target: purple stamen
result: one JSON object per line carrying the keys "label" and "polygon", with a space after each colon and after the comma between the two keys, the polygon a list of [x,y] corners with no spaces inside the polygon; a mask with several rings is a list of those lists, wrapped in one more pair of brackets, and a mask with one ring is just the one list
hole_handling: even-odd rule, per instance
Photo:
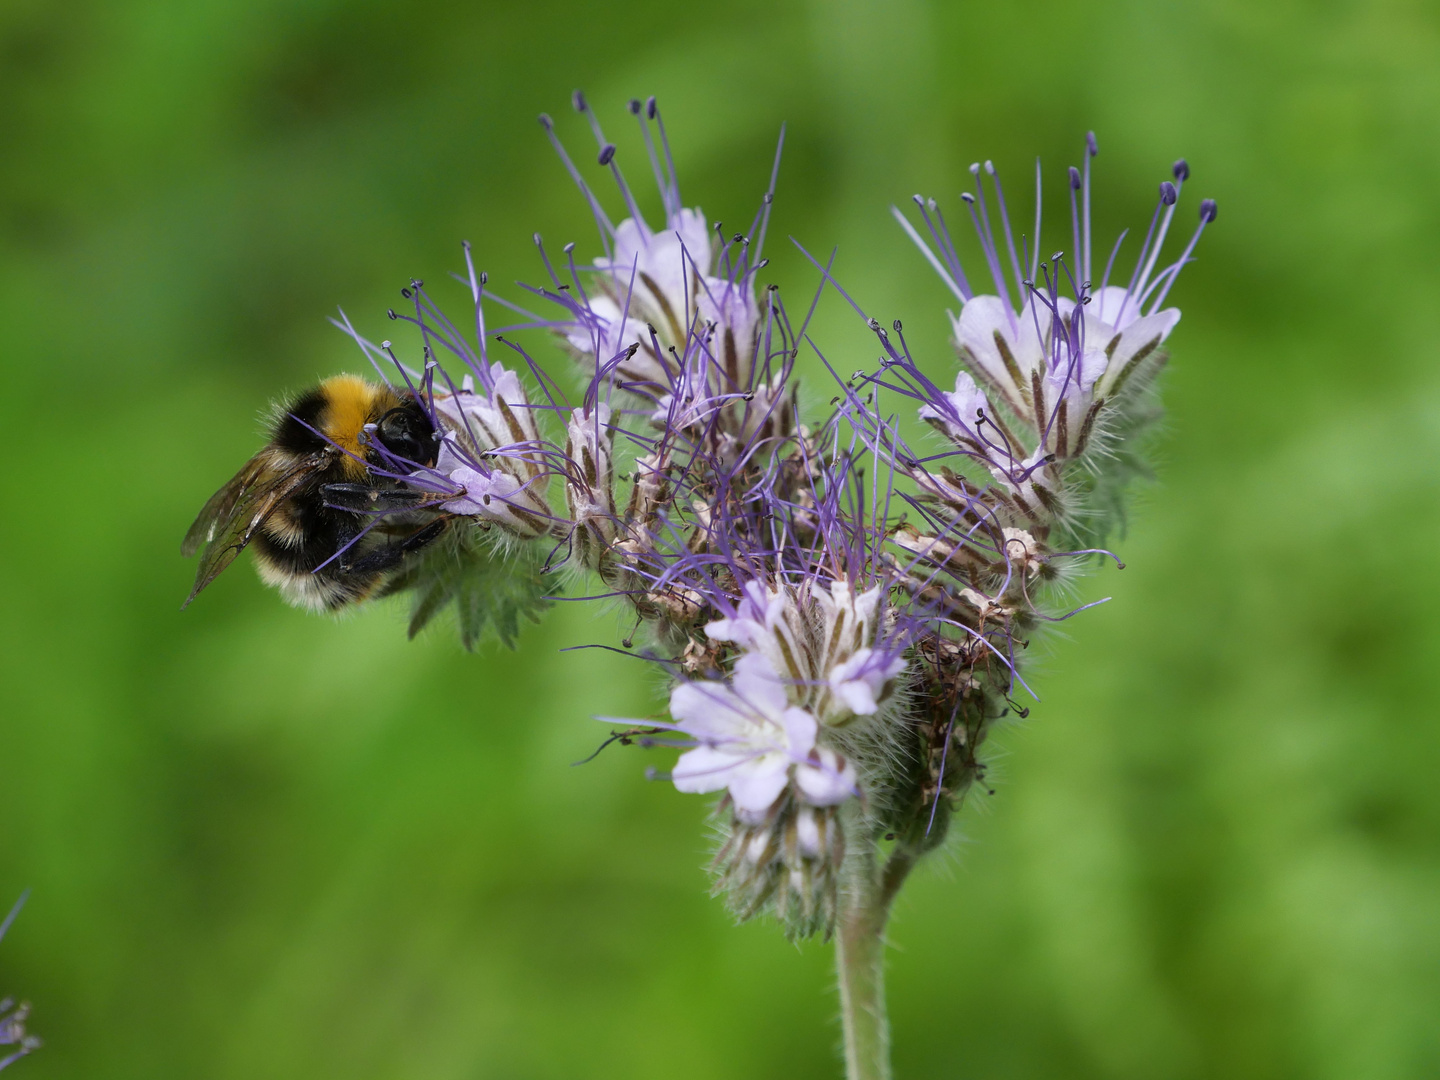
{"label": "purple stamen", "polygon": [[[579,188],[586,199],[599,228],[602,247],[608,259],[611,254],[611,241],[615,232],[614,227],[605,213],[598,200],[585,182],[554,131],[553,120],[543,112],[538,119],[552,145],[574,182]],[[576,95],[583,104],[583,99],[577,90]]]}
{"label": "purple stamen", "polygon": [[1069,177],[1069,193],[1072,216],[1072,251],[1077,252],[1083,263],[1084,255],[1081,245],[1081,226],[1080,215],[1077,205],[1077,192],[1081,190],[1083,182],[1080,172],[1076,167],[1071,166],[1068,171]]}
{"label": "purple stamen", "polygon": [[[1006,312],[1013,333],[1016,329],[1014,309],[1000,264],[989,221],[987,208],[979,175],[980,165],[972,164],[970,171],[976,178],[976,193],[972,195],[968,193],[961,195],[969,210],[989,268]],[[979,209],[977,214],[976,206],[977,198]]]}
{"label": "purple stamen", "polygon": [[1091,160],[1098,155],[1098,146],[1094,131],[1089,131],[1086,136],[1087,151],[1084,161],[1083,194],[1083,227],[1082,276],[1085,281],[1093,280],[1092,276],[1091,185]]}
{"label": "purple stamen", "polygon": [[1003,226],[1013,270],[1017,284],[1017,296],[1024,298],[1023,274],[1017,254],[1002,188],[993,163],[988,159],[983,166],[989,175],[996,192],[999,216]]}
{"label": "purple stamen", "polygon": [[1042,177],[1041,160],[1037,155],[1036,162],[1035,220],[1035,228],[1029,273],[1029,277],[1032,281],[1038,275],[1038,254],[1040,249],[1042,214]]}

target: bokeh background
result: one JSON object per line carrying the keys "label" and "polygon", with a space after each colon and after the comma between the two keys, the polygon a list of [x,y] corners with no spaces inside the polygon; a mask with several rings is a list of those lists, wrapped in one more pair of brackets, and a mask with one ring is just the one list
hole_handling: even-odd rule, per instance
{"label": "bokeh background", "polygon": [[[373,338],[411,275],[461,304],[446,278],[469,238],[496,286],[541,275],[530,234],[594,253],[593,225],[534,121],[546,109],[581,159],[594,160],[568,95],[582,85],[643,180],[627,98],[657,93],[668,118],[687,202],[742,228],[755,210],[781,121],[790,125],[769,254],[782,294],[803,307],[815,278],[785,238],[840,252],[835,271],[874,315],[902,319],[936,375],[949,370],[944,291],[886,214],[918,190],[954,201],[972,159],[994,158],[1021,208],[1034,154],[1045,158],[1055,201],[1088,127],[1098,130],[1099,236],[1144,223],[1172,158],[1190,158],[1183,222],[1201,194],[1218,198],[1221,215],[1181,282],[1160,486],[1147,490],[1119,547],[1129,566],[1088,582],[1085,598],[1114,597],[1046,644],[1033,715],[996,736],[995,795],[973,800],[948,851],[917,875],[895,911],[890,991],[900,1078],[1413,1078],[1440,1076],[1440,718],[1437,714],[1440,493],[1440,10],[1407,0],[948,3],[899,0],[714,5],[340,0],[7,0],[0,8],[0,320],[5,388],[0,524],[0,903],[30,886],[31,902],[0,949],[0,991],[28,996],[47,1048],[13,1068],[17,1078],[821,1078],[838,1076],[829,947],[787,945],[771,924],[736,926],[706,891],[705,802],[644,781],[645,752],[619,749],[572,769],[604,733],[589,715],[649,713],[660,690],[640,663],[567,645],[616,642],[626,628],[610,613],[564,604],[509,652],[494,643],[469,656],[443,628],[407,643],[396,607],[329,622],[287,609],[240,564],[181,615],[192,570],[177,545],[196,508],[255,448],[265,403],[360,359],[325,317],[341,304]],[[816,334],[846,370],[874,358],[864,326],[833,299],[821,307]],[[810,399],[829,396],[812,364]]]}

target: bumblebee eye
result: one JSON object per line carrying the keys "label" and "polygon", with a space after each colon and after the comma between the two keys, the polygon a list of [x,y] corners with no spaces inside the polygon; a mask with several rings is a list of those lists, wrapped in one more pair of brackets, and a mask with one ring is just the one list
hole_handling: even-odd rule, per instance
{"label": "bumblebee eye", "polygon": [[418,405],[411,403],[386,412],[377,425],[376,434],[379,441],[391,454],[422,465],[432,465],[435,460],[433,429],[428,419]]}

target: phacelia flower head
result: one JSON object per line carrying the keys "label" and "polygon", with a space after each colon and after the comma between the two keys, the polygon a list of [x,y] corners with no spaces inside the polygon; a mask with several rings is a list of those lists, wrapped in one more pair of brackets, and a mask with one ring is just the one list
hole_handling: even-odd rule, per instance
{"label": "phacelia flower head", "polygon": [[[975,165],[976,191],[963,196],[993,288],[974,291],[938,203],[917,198],[922,227],[895,214],[962,305],[949,320],[962,370],[934,382],[912,355],[900,322],[872,320],[815,259],[823,290],[833,285],[867,322],[883,350],[878,367],[843,376],[829,413],[803,423],[794,370],[810,324],[792,326],[775,286],[757,287],[776,174],[747,233],[726,234],[683,200],[656,102],[631,102],[662,206],[658,225],[642,216],[618,157],[582,95],[575,95],[624,209],[613,221],[545,117],[541,123],[596,218],[600,249],[578,256],[571,242],[558,269],[535,234],[548,282],[527,290],[551,306],[543,317],[495,296],[464,253],[474,324],[461,332],[415,280],[402,291],[414,313],[389,314],[417,329],[424,353],[412,368],[342,323],[379,370],[390,364],[430,420],[435,445],[413,461],[379,450],[363,464],[370,484],[335,484],[330,509],[371,515],[363,530],[383,528],[380,592],[415,591],[413,630],[453,600],[468,644],[488,617],[507,633],[552,600],[555,569],[634,616],[644,658],[671,674],[668,720],[630,722],[612,738],[681,750],[667,778],[682,792],[718,794],[715,880],[742,918],[770,909],[799,937],[834,927],[842,873],[869,874],[883,839],[898,875],[942,841],[948,816],[985,770],[979,753],[993,722],[1019,712],[1025,650],[1044,625],[1071,617],[1054,602],[1069,569],[1102,552],[1097,537],[1116,519],[1126,478],[1144,470],[1137,437],[1153,414],[1151,388],[1180,313],[1165,303],[1216,209],[1202,201],[1198,227],[1174,257],[1163,256],[1189,166],[1174,164],[1128,274],[1116,275],[1124,234],[1100,267],[1091,245],[1091,136],[1082,169],[1069,170],[1070,229],[1063,250],[1041,258],[1039,189],[1033,233],[1015,229],[993,164]],[[584,390],[572,399],[511,331],[546,330],[582,367]],[[493,335],[486,328],[485,301],[516,311],[524,321]],[[928,448],[908,443],[906,413],[925,422]],[[514,354],[492,360],[493,342]]]}

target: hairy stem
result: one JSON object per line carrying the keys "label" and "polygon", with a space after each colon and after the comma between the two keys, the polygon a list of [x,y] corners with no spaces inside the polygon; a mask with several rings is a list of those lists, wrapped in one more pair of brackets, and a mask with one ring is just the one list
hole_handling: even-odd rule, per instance
{"label": "hairy stem", "polygon": [[884,929],[893,888],[887,888],[879,869],[874,837],[856,806],[848,821],[836,943],[836,950],[847,1080],[890,1080],[889,1031],[884,992]]}

